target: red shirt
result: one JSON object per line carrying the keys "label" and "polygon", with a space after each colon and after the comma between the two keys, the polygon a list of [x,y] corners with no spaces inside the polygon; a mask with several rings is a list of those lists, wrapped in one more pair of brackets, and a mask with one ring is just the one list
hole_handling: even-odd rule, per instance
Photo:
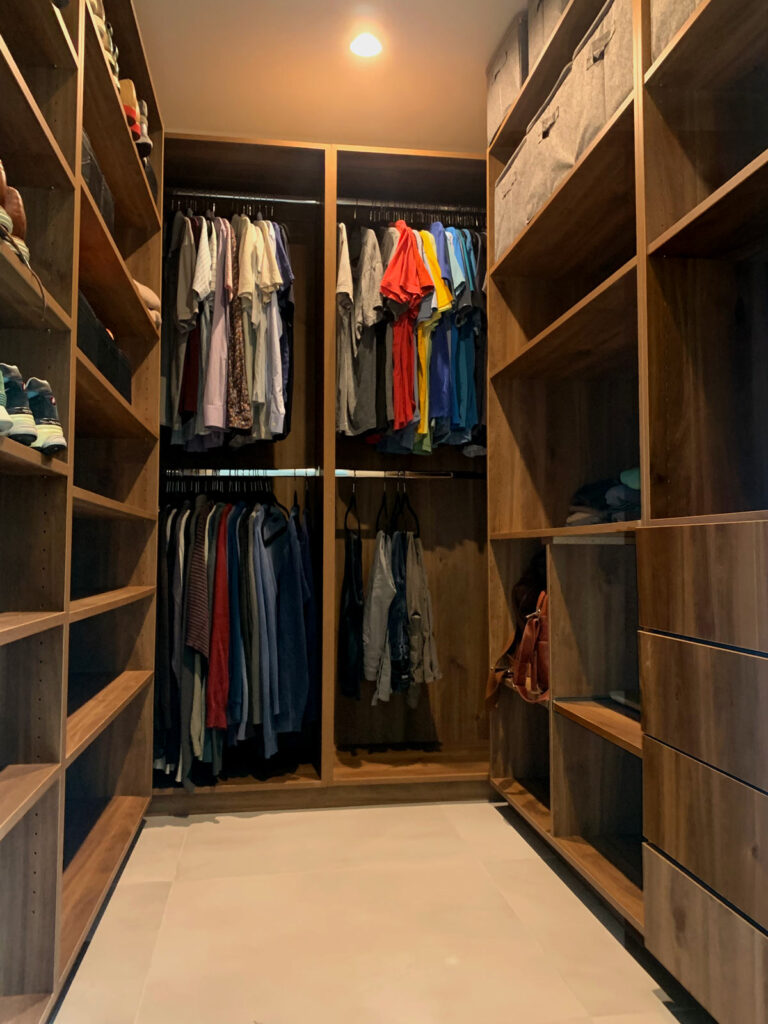
{"label": "red shirt", "polygon": [[414,386],[415,357],[414,342],[414,327],[423,298],[433,290],[433,283],[428,270],[420,256],[414,235],[404,221],[397,221],[396,227],[400,233],[399,241],[382,279],[380,290],[383,295],[399,304],[407,307],[393,324],[393,382],[395,417],[394,429],[402,429],[412,421],[415,409]]}
{"label": "red shirt", "polygon": [[230,634],[227,550],[227,520],[234,506],[228,504],[222,513],[219,524],[216,548],[216,560],[210,642],[209,647],[209,672],[206,693],[206,727],[227,729],[226,711],[229,691],[229,638]]}

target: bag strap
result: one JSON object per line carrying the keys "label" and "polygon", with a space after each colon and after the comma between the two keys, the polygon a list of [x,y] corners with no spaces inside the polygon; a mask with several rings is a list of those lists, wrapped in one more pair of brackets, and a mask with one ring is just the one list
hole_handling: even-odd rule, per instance
{"label": "bag strap", "polygon": [[516,657],[513,683],[520,696],[529,703],[539,703],[547,699],[549,691],[529,690],[525,684],[528,669],[532,664],[541,629],[542,617],[546,612],[547,604],[547,595],[544,590],[539,597],[536,610],[527,617],[526,625]]}
{"label": "bag strap", "polygon": [[504,679],[508,672],[507,668],[500,666],[501,661],[511,653],[516,639],[517,631],[515,630],[511,634],[505,647],[501,655],[497,660],[494,666],[490,670],[487,682],[485,696],[485,707],[489,710],[494,710],[498,708],[499,703],[499,699],[498,695]]}

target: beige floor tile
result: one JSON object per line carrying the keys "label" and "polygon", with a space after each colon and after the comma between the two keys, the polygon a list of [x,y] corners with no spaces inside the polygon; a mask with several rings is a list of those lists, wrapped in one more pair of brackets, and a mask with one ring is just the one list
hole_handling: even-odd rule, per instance
{"label": "beige floor tile", "polygon": [[185,841],[189,832],[184,819],[168,817],[149,818],[142,831],[123,872],[122,879],[132,882],[172,882],[176,876],[178,861]]}
{"label": "beige floor tile", "polygon": [[444,813],[464,842],[469,844],[479,855],[503,858],[515,858],[538,859],[536,851],[514,826],[505,813],[506,805],[473,802],[444,805]]}
{"label": "beige floor tile", "polygon": [[126,883],[121,879],[80,965],[56,1019],[56,1024],[133,1024],[150,964],[171,886],[168,882]]}
{"label": "beige floor tile", "polygon": [[525,930],[473,858],[446,864],[371,866],[361,871],[329,871],[182,882],[174,886],[155,953],[137,1024],[156,1024],[174,1013],[188,1024],[238,1023],[291,1024],[311,1018],[315,1024],[393,1024],[463,1024],[477,1018],[488,1024],[508,1024],[512,1020],[548,1024],[586,1016],[582,1006],[551,967],[542,949],[530,948]]}

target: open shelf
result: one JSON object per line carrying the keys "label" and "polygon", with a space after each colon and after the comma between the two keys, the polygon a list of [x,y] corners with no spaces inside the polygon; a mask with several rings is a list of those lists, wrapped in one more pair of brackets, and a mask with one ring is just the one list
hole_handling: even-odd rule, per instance
{"label": "open shelf", "polygon": [[424,753],[416,751],[391,751],[380,753],[361,752],[355,755],[337,750],[333,779],[335,785],[346,785],[361,782],[368,784],[380,784],[404,782],[442,782],[458,780],[485,780],[489,777],[487,749],[453,750],[431,753]]}
{"label": "open shelf", "polygon": [[320,776],[315,768],[309,764],[300,764],[293,771],[261,780],[252,776],[222,779],[213,786],[196,786],[193,794],[182,788],[156,787],[152,789],[153,797],[162,799],[183,800],[187,797],[192,807],[196,795],[212,795],[243,794],[265,792],[277,792],[288,789],[297,789],[316,788],[321,786]]}
{"label": "open shelf", "polygon": [[[71,764],[103,731],[120,713],[152,680],[153,671],[126,671],[109,681],[89,700],[67,717],[66,736],[66,765]],[[87,680],[70,677],[70,687],[77,685],[88,685],[91,690],[105,674],[88,674],[91,678]]]}
{"label": "open shelf", "polygon": [[56,331],[67,331],[71,329],[71,319],[59,304],[44,288],[41,296],[41,287],[9,244],[0,244],[0,293],[3,301],[0,305],[0,328],[45,329]]}
{"label": "open shelf", "polygon": [[131,275],[87,186],[83,183],[82,192],[80,227],[80,286],[98,316],[111,330],[123,348],[139,340],[145,349],[158,341],[159,332],[140,296]]}
{"label": "open shelf", "polygon": [[[74,189],[74,177],[60,148],[21,73],[4,39],[0,35],[0,93],[6,113],[0,124],[0,149],[9,179],[17,186],[37,186],[44,188]],[[13,111],[13,116],[8,116],[8,111]],[[23,168],[23,175],[18,172]],[[29,6],[46,6],[40,4]]]}
{"label": "open shelf", "polygon": [[127,586],[121,588],[72,601],[70,605],[70,622],[76,622],[87,618],[105,613],[147,598],[153,595],[155,591],[155,586]]}
{"label": "open shelf", "polygon": [[649,245],[648,254],[672,257],[743,259],[766,254],[768,249],[768,150],[765,150]]}
{"label": "open shelf", "polygon": [[37,612],[6,612],[0,613],[0,645],[12,643],[63,624],[65,619],[64,611],[48,612]]}
{"label": "open shelf", "polygon": [[78,348],[76,354],[76,427],[78,435],[95,437],[130,438],[142,440],[155,440],[159,434],[144,422],[132,406],[110,383],[87,356]]}
{"label": "open shelf", "polygon": [[99,519],[107,518],[118,519],[139,519],[153,521],[157,519],[157,512],[143,509],[137,506],[114,500],[79,487],[73,487],[73,506],[75,515],[83,517]]}
{"label": "open shelf", "polygon": [[143,796],[113,796],[99,815],[63,872],[59,971],[62,978],[66,975],[101,906],[104,899],[138,830],[150,799]]}
{"label": "open shelf", "polygon": [[39,451],[8,437],[0,437],[0,474],[4,475],[25,476],[47,476],[61,478],[67,476],[69,471],[66,463],[58,458],[44,455]]}
{"label": "open shelf", "polygon": [[601,837],[586,838],[574,837],[554,837],[553,846],[569,864],[577,870],[614,910],[633,926],[641,935],[644,930],[644,910],[641,877],[641,838]]}
{"label": "open shelf", "polygon": [[613,270],[636,254],[636,222],[634,176],[634,98],[630,95],[593,141],[578,162],[558,186],[547,202],[490,269],[490,274],[502,290],[506,278],[558,278],[584,271],[585,264],[593,264],[599,275],[596,284],[606,276],[602,269]]}
{"label": "open shelf", "polygon": [[637,321],[637,259],[633,258],[529,342],[514,358],[493,372],[494,377],[503,374],[519,378],[561,378],[603,376],[618,369],[637,365],[636,329]]}
{"label": "open shelf", "polygon": [[58,764],[13,764],[0,769],[0,841],[11,830],[30,808],[47,790],[57,777]]}
{"label": "open shelf", "polygon": [[662,88],[711,91],[725,89],[749,75],[768,53],[768,21],[763,3],[752,0],[701,0],[693,13],[646,73],[645,82],[651,88]]}
{"label": "open shelf", "polygon": [[60,12],[53,3],[23,3],[14,8],[13,16],[2,22],[2,36],[20,65],[27,67],[53,68],[74,71],[77,67],[77,55]]}
{"label": "open shelf", "polygon": [[538,782],[522,781],[511,779],[497,779],[491,778],[491,784],[500,794],[542,837],[552,842],[552,817],[551,810],[541,798],[540,793],[541,787]]}
{"label": "open shelf", "polygon": [[116,216],[119,223],[136,228],[147,237],[159,230],[160,218],[140,159],[128,127],[118,92],[99,38],[90,9],[86,4],[85,26],[84,125],[95,151],[96,157],[114,197]]}
{"label": "open shelf", "polygon": [[638,520],[616,523],[597,524],[590,526],[575,527],[543,528],[536,530],[506,531],[492,532],[489,537],[493,541],[558,538],[577,537],[587,538],[625,534],[633,532],[641,526],[641,522]]}
{"label": "open shelf", "polygon": [[555,712],[580,725],[606,740],[641,758],[643,753],[642,727],[639,718],[609,699],[602,700],[589,699],[585,700],[555,700],[554,705]]}
{"label": "open shelf", "polygon": [[603,3],[599,0],[571,0],[562,15],[554,32],[537,61],[530,70],[519,95],[507,114],[491,144],[490,151],[493,156],[505,161],[509,158],[521,140],[528,126],[549,95],[564,67],[569,63],[576,48],[601,10]]}

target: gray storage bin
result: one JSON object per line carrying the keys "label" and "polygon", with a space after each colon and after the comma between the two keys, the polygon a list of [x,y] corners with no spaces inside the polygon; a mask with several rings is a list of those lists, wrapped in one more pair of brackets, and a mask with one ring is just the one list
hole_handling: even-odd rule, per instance
{"label": "gray storage bin", "polygon": [[596,31],[599,25],[597,20],[581,42],[574,54],[571,75],[572,79],[571,86],[578,114],[574,160],[579,160],[606,122],[604,46]]}
{"label": "gray storage bin", "polygon": [[652,60],[656,60],[683,24],[693,12],[697,4],[697,0],[651,0],[650,10],[651,20],[651,40]]}
{"label": "gray storage bin", "polygon": [[533,67],[548,43],[564,9],[567,5],[568,0],[528,0],[528,52],[529,68]]}
{"label": "gray storage bin", "polygon": [[598,38],[604,44],[605,110],[606,121],[612,117],[633,90],[633,47],[632,0],[609,0],[601,13],[601,24],[596,33]]}
{"label": "gray storage bin", "polygon": [[528,70],[527,14],[523,12],[514,18],[487,69],[487,134],[489,146],[507,112],[515,101],[527,76]]}
{"label": "gray storage bin", "polygon": [[529,183],[527,195],[526,223],[530,222],[546,202],[575,163],[579,124],[579,107],[575,87],[576,83],[570,63],[563,70],[549,97],[529,127],[527,134],[533,141]]}
{"label": "gray storage bin", "polygon": [[509,161],[497,181],[495,188],[494,215],[494,260],[498,260],[514,241],[527,224],[528,194],[532,172],[532,161],[536,148],[531,135],[526,135]]}

